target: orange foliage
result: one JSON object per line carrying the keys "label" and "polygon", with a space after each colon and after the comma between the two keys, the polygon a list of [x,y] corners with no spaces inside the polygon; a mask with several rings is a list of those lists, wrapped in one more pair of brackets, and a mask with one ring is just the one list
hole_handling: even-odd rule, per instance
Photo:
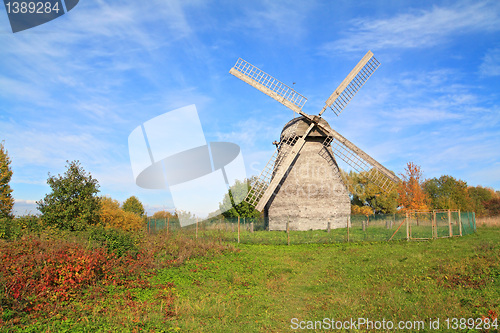
{"label": "orange foliage", "polygon": [[371,207],[367,206],[363,206],[351,205],[351,214],[354,215],[364,215],[366,216],[373,215],[373,210]]}
{"label": "orange foliage", "polygon": [[418,166],[412,162],[408,162],[405,170],[405,174],[400,174],[402,181],[398,185],[398,192],[399,196],[398,203],[402,208],[404,210],[428,210],[430,201],[429,197],[424,191],[422,187],[423,180],[422,177],[422,172],[419,166]]}
{"label": "orange foliage", "polygon": [[156,219],[173,218],[175,217],[174,214],[171,213],[167,211],[158,211],[153,214],[152,218]]}
{"label": "orange foliage", "polygon": [[137,215],[131,212],[127,212],[122,210],[118,201],[107,197],[102,197],[101,203],[100,220],[104,227],[107,228],[121,229],[127,231],[139,230],[143,225],[143,220]]}

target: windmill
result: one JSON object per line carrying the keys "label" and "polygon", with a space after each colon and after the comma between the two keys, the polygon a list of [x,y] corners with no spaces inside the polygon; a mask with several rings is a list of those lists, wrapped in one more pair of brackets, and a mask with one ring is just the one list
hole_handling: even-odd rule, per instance
{"label": "windmill", "polygon": [[264,93],[300,115],[287,123],[282,131],[279,142],[275,142],[277,149],[258,178],[253,182],[245,200],[268,218],[270,230],[285,230],[287,222],[292,223],[292,228],[298,230],[325,229],[328,222],[332,228],[346,226],[346,216],[350,217],[350,204],[349,195],[334,157],[338,157],[385,191],[389,192],[399,180],[397,176],[329,126],[322,116],[326,109],[330,107],[337,117],[380,64],[374,57],[372,52],[368,51],[327,100],[318,115],[309,115],[302,111],[307,99],[285,84],[242,59],[238,59],[230,73]]}

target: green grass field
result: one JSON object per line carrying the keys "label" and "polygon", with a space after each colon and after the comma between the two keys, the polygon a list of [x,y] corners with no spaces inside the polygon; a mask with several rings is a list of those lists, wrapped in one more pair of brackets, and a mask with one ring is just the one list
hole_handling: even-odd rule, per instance
{"label": "green grass field", "polygon": [[[440,331],[446,331],[446,319],[450,317],[449,326],[454,325],[452,318],[478,319],[482,317],[495,318],[500,312],[500,228],[482,227],[474,234],[459,238],[441,239],[426,241],[408,241],[286,245],[286,234],[280,235],[276,245],[221,243],[225,251],[208,251],[191,254],[182,264],[157,269],[155,275],[148,278],[152,284],[165,285],[170,298],[159,302],[157,290],[144,287],[125,288],[106,286],[105,297],[93,297],[91,288],[81,298],[70,301],[55,315],[39,316],[35,319],[27,315],[17,323],[9,322],[2,328],[7,331],[32,332],[48,331],[89,332],[102,331],[163,332],[290,332],[295,324],[306,328],[308,321],[321,321],[325,318],[346,321],[363,318],[373,321],[391,321],[396,324],[401,321],[425,325],[421,331],[436,331],[429,328],[430,320],[440,319]],[[158,235],[156,242],[175,241]],[[188,256],[177,250],[176,257]],[[358,331],[367,331],[363,325]],[[200,238],[197,242],[208,242]]]}

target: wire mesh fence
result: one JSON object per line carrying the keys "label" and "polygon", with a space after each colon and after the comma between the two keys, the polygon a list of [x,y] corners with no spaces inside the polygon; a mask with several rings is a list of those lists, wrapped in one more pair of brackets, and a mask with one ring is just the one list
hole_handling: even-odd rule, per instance
{"label": "wire mesh fence", "polygon": [[410,212],[403,214],[351,215],[345,216],[345,226],[333,228],[327,221],[325,229],[304,231],[294,230],[294,221],[290,220],[285,231],[269,231],[269,222],[262,218],[235,218],[231,219],[223,218],[214,218],[190,225],[186,227],[181,227],[177,218],[165,218],[159,219],[147,218],[147,232],[152,233],[165,233],[173,236],[180,233],[199,239],[216,239],[220,241],[235,242],[246,244],[274,244],[340,243],[347,242],[374,242],[394,240],[418,240],[460,236],[474,233],[476,229],[475,214],[470,212],[450,211],[431,211],[429,212]]}
{"label": "wire mesh fence", "polygon": [[466,235],[474,232],[476,228],[475,214],[468,212],[460,212],[460,210],[436,210],[432,211],[414,211],[406,213],[407,225],[407,239],[421,239],[442,238]]}

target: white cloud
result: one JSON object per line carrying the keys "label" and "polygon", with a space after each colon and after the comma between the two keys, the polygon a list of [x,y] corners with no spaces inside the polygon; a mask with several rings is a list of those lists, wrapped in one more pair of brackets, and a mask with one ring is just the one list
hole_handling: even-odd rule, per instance
{"label": "white cloud", "polygon": [[[437,71],[409,71],[390,77],[386,77],[363,92],[363,98],[354,100],[340,117],[336,118],[333,124],[339,132],[381,163],[398,173],[403,171],[406,162],[411,161],[421,165],[427,177],[437,177],[446,174],[461,178],[467,182],[469,178],[475,182],[498,187],[499,181],[489,167],[500,159],[499,143],[500,113],[497,105],[489,106],[491,96],[481,95],[477,88],[460,83],[462,79],[457,71],[444,68]],[[478,170],[484,170],[484,176],[480,177]]]}
{"label": "white cloud", "polygon": [[264,138],[275,137],[276,140],[279,139],[281,128],[268,119],[264,120],[259,120],[255,118],[249,118],[232,125],[231,131],[217,132],[215,135],[218,141],[224,141],[233,142],[245,147],[253,148]]}
{"label": "white cloud", "polygon": [[15,199],[13,210],[14,215],[19,216],[21,216],[31,214],[40,214],[40,213],[37,209],[37,205],[35,200],[29,200]]}
{"label": "white cloud", "polygon": [[24,101],[32,101],[36,104],[48,106],[51,102],[50,95],[43,89],[21,80],[14,79],[0,75],[0,97],[7,99],[14,99]]}
{"label": "white cloud", "polygon": [[334,51],[342,51],[349,52],[370,49],[391,49],[432,47],[446,41],[449,36],[456,33],[463,34],[471,32],[491,32],[500,30],[500,3],[496,1],[484,1],[479,3],[473,2],[463,2],[452,7],[442,7],[434,6],[428,10],[413,11],[409,13],[400,14],[394,17],[386,19],[359,18],[351,21],[351,28],[347,30],[343,38],[324,44],[321,49],[325,54]]}
{"label": "white cloud", "polygon": [[500,48],[496,48],[494,49],[490,49],[486,54],[483,59],[483,61],[479,68],[479,71],[481,75],[486,76],[500,76]]}
{"label": "white cloud", "polygon": [[[292,43],[301,39],[304,35],[306,31],[303,24],[306,18],[308,13],[314,5],[314,2],[306,1],[271,0],[265,0],[254,4],[253,8],[247,10],[244,18],[238,18],[238,21],[234,21],[233,25],[238,27],[242,25],[245,31],[257,31],[257,36],[263,39],[274,38],[285,36],[287,41]],[[261,9],[254,8],[259,6]]]}
{"label": "white cloud", "polygon": [[[48,171],[55,168],[59,169],[66,164],[64,161],[78,159],[97,164],[101,163],[112,155],[112,144],[102,138],[99,138],[92,134],[84,132],[80,133],[74,133],[60,129],[56,131],[43,131],[43,129],[32,129],[22,126],[18,126],[10,124],[0,123],[0,128],[4,134],[3,135],[10,155],[16,168],[36,166],[42,167]],[[38,176],[43,178],[46,174],[42,174]]]}

